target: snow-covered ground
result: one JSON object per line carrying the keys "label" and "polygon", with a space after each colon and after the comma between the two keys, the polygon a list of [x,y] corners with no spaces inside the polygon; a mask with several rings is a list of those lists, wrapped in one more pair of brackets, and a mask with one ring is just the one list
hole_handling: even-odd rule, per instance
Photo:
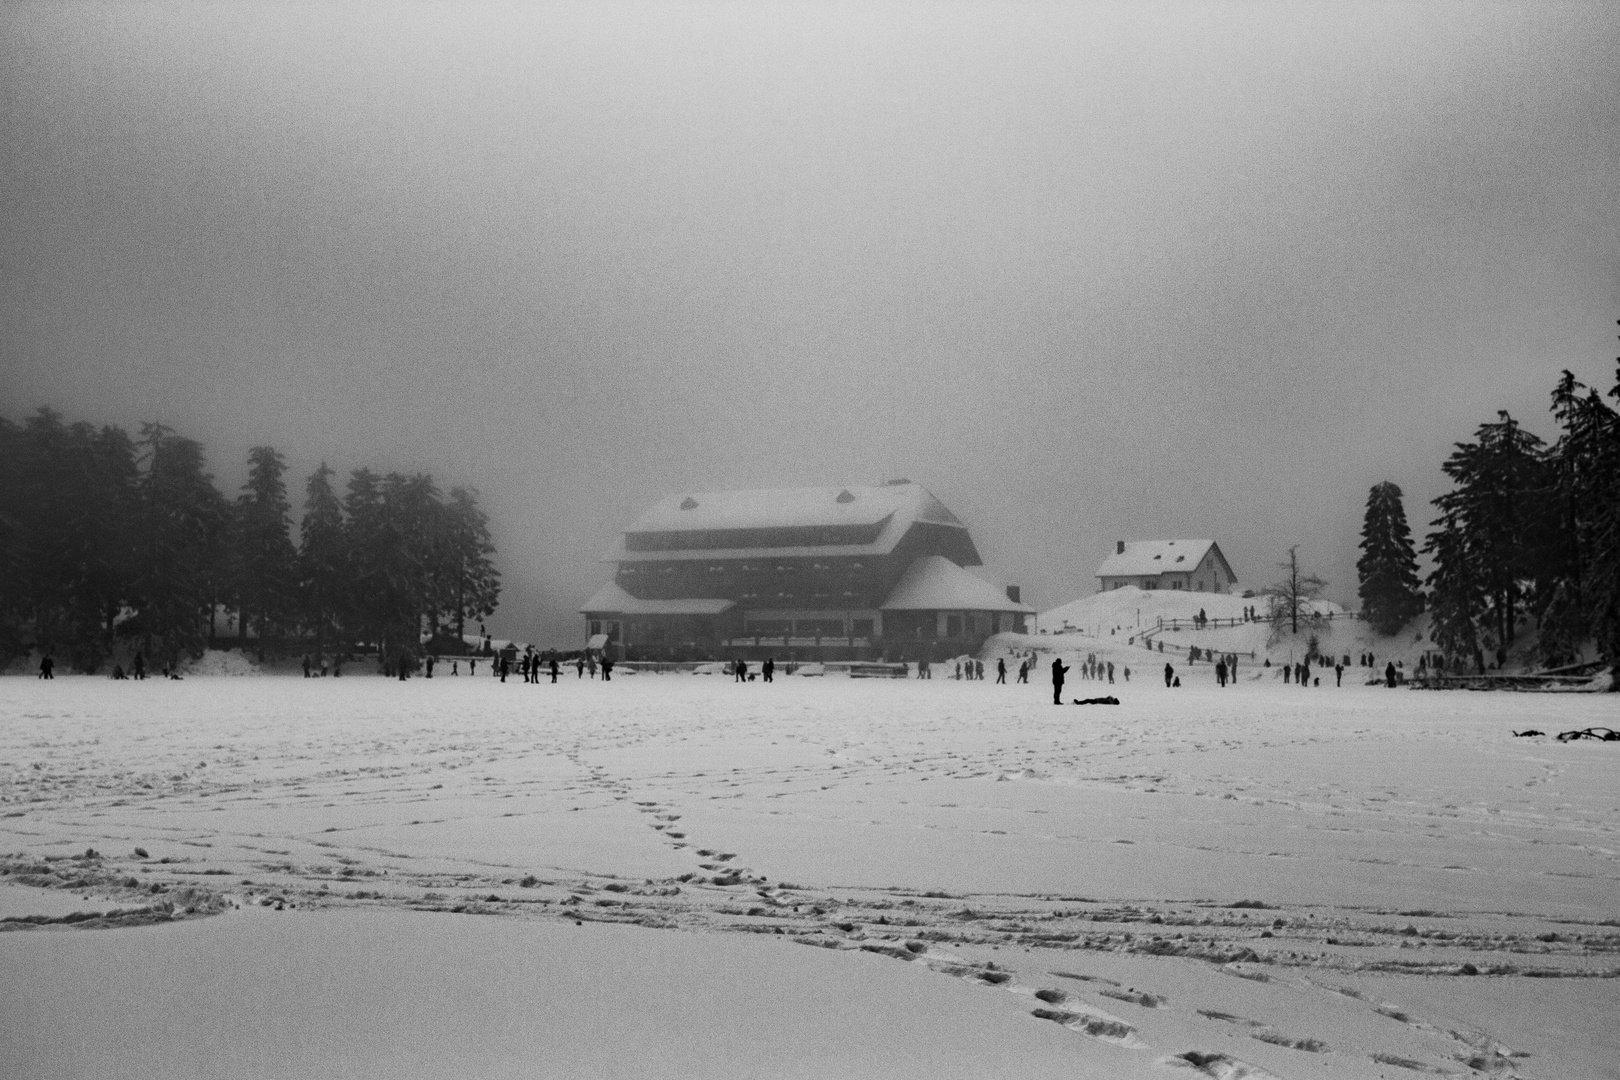
{"label": "snow-covered ground", "polygon": [[[746,684],[676,675],[504,685],[486,676],[395,681],[376,678],[0,679],[0,913],[0,960],[0,1076],[1008,1075],[1126,1077],[1620,1076],[1620,745],[1513,737],[1513,730],[1620,726],[1620,698],[1284,686],[1268,677],[1217,690],[1204,665],[1176,691],[1154,677],[1113,684],[1120,706],[1053,707],[1044,659],[1032,685],[827,677]],[[1103,691],[1071,681],[1069,698]]]}

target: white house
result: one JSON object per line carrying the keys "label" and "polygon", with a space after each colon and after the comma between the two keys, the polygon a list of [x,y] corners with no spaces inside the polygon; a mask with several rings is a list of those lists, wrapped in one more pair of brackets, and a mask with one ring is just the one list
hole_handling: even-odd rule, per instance
{"label": "white house", "polygon": [[1227,593],[1238,580],[1216,542],[1208,539],[1178,540],[1116,541],[1116,551],[1104,561],[1097,572],[1100,592],[1131,585],[1146,590],[1156,589]]}

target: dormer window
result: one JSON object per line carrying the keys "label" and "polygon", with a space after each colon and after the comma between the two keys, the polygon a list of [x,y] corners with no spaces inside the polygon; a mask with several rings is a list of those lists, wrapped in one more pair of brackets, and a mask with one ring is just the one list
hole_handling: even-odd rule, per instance
{"label": "dormer window", "polygon": [[840,491],[839,495],[836,497],[835,501],[840,504],[846,504],[855,501],[855,497],[849,490],[845,489]]}
{"label": "dormer window", "polygon": [[680,510],[691,510],[697,508],[699,504],[693,497],[687,496],[679,505]]}

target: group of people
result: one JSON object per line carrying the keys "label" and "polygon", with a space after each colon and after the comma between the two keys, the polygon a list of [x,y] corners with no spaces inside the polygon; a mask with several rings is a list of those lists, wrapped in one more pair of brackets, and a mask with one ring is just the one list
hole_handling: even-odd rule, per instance
{"label": "group of people", "polygon": [[739,657],[733,662],[732,669],[735,682],[746,682],[753,681],[757,678],[766,683],[773,682],[775,667],[774,658],[767,657],[761,664],[758,672],[751,672],[746,660]]}

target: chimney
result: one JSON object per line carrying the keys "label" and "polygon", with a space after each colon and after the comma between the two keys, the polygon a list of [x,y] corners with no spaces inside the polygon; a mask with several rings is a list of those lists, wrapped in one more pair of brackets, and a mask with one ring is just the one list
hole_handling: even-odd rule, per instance
{"label": "chimney", "polygon": [[1116,554],[1123,554],[1125,550],[1125,542],[1121,539],[1116,542]]}
{"label": "chimney", "polygon": [[1020,588],[1018,585],[1006,585],[1006,594],[1009,600],[1015,603],[1021,603]]}

